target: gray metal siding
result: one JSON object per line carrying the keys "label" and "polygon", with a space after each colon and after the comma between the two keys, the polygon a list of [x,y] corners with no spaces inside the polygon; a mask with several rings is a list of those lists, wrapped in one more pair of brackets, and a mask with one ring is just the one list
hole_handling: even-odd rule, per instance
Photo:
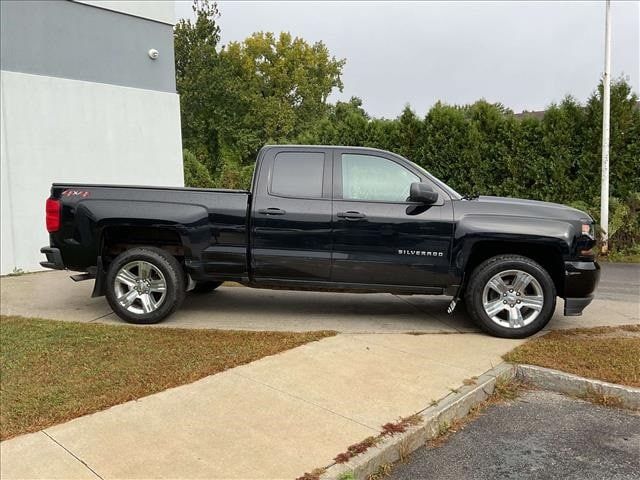
{"label": "gray metal siding", "polygon": [[[4,70],[103,83],[168,92],[176,92],[173,40],[173,27],[166,24],[65,0],[46,1],[1,0],[0,5],[0,68]],[[148,51],[153,48],[159,51],[159,58],[155,60],[149,58]]]}

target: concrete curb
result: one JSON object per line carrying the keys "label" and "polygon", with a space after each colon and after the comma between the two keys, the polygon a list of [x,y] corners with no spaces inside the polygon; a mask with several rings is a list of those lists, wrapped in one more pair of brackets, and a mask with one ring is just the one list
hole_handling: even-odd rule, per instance
{"label": "concrete curb", "polygon": [[597,393],[617,398],[622,402],[621,406],[631,409],[640,410],[640,388],[630,387],[582,377],[576,375],[542,367],[529,365],[518,365],[516,368],[516,375],[523,380],[544,389],[575,396],[583,396],[591,390]]}
{"label": "concrete curb", "polygon": [[448,395],[435,406],[428,407],[417,413],[423,416],[423,421],[418,425],[407,429],[404,433],[385,438],[376,446],[353,458],[349,462],[331,465],[320,478],[324,480],[337,479],[345,473],[352,472],[355,479],[364,479],[376,472],[380,465],[397,462],[425,444],[427,440],[437,436],[441,425],[465,417],[469,411],[490,396],[493,392],[497,378],[502,377],[508,379],[515,377],[516,370],[514,366],[505,363],[501,363],[479,377],[474,385],[464,386],[457,391]]}

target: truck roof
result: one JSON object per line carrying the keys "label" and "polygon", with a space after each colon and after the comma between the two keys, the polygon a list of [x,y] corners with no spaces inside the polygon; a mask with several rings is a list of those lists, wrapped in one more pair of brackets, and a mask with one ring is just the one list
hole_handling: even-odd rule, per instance
{"label": "truck roof", "polygon": [[263,146],[261,150],[269,149],[273,148],[286,149],[309,148],[328,149],[354,149],[366,151],[390,154],[395,156],[399,156],[399,155],[389,151],[372,147],[359,146],[337,145],[321,145],[299,144],[268,144]]}

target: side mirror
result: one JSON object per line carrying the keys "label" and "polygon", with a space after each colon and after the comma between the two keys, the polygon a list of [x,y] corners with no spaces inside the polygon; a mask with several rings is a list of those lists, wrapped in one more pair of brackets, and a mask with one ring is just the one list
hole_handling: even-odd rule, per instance
{"label": "side mirror", "polygon": [[410,190],[409,201],[414,202],[425,204],[435,204],[438,200],[438,193],[431,188],[428,184],[419,182],[415,182],[410,185]]}

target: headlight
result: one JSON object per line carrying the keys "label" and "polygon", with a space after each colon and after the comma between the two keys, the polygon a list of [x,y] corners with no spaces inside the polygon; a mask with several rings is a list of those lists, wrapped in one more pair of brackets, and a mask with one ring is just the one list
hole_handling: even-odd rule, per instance
{"label": "headlight", "polygon": [[595,238],[595,225],[592,223],[587,224],[583,223],[582,226],[582,234],[588,236],[592,238]]}

